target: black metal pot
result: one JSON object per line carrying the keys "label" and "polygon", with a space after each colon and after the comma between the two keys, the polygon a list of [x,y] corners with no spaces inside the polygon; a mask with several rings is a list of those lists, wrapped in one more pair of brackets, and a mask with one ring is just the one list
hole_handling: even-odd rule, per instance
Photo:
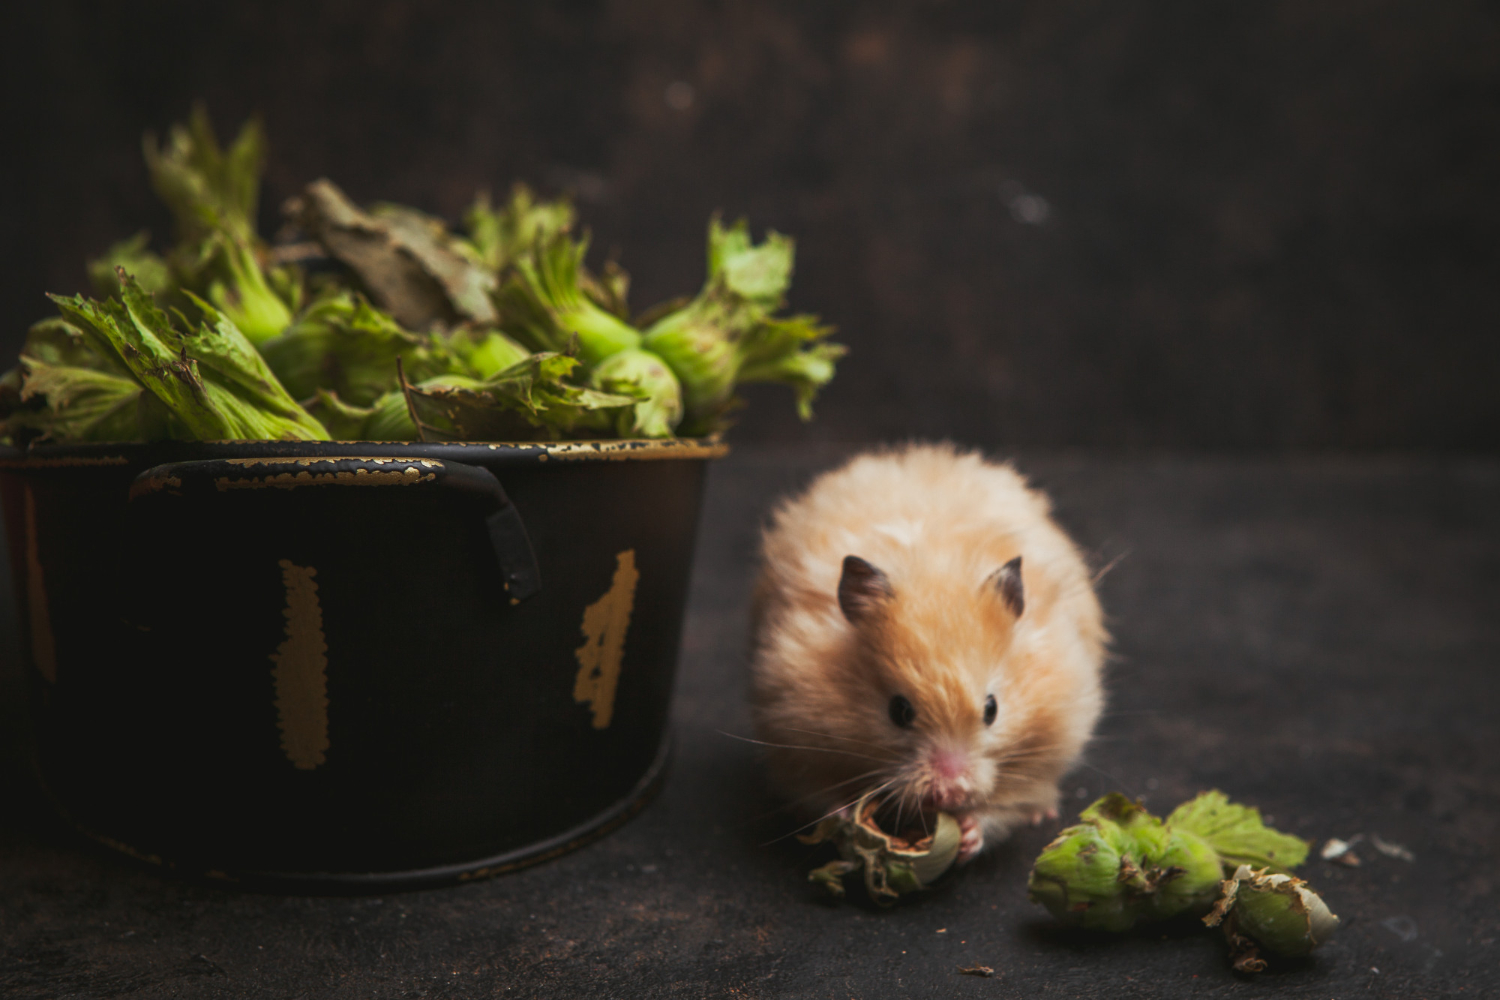
{"label": "black metal pot", "polygon": [[113,848],[175,869],[272,888],[357,891],[434,884],[494,874],[571,850],[626,820],[650,797],[666,760],[668,712],[706,462],[726,450],[712,441],[540,444],[204,443],[62,446],[0,450],[0,485],[23,631],[36,770],[54,802],[77,828]]}

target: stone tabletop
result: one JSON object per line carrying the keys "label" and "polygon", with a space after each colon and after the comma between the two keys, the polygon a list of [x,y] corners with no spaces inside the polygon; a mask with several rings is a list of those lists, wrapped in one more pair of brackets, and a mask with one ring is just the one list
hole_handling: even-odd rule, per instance
{"label": "stone tabletop", "polygon": [[[1360,848],[1365,864],[1351,869],[1314,859],[1303,870],[1344,922],[1337,936],[1314,956],[1247,978],[1229,971],[1222,941],[1186,922],[1112,938],[1062,931],[1024,895],[1028,865],[1058,825],[1025,830],[932,893],[887,911],[824,899],[803,878],[824,856],[787,836],[796,826],[764,789],[744,705],[747,617],[757,525],[774,498],[841,458],[834,446],[813,450],[740,448],[711,471],[675,703],[677,754],[662,795],[628,826],[575,854],[493,881],[450,889],[358,898],[260,896],[171,880],[74,842],[52,826],[11,753],[0,794],[0,992],[7,997],[862,997],[1165,997],[1215,995],[1458,997],[1500,993],[1500,726],[1500,463],[1457,459],[1146,457],[1044,453],[1019,456],[1020,468],[1053,494],[1060,518],[1105,573],[1100,589],[1115,638],[1108,712],[1086,761],[1065,783],[1065,818],[1105,791],[1122,791],[1161,811],[1207,787],[1260,807],[1278,827],[1313,840],[1377,836],[1410,849],[1411,861]],[[958,974],[976,964],[994,968],[992,979]]]}

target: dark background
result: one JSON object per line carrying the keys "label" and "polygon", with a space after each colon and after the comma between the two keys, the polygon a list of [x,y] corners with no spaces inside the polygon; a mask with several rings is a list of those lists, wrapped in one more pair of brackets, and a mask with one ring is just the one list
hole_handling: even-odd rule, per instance
{"label": "dark background", "polygon": [[[279,201],[319,174],[333,177],[359,200],[392,199],[456,217],[478,188],[524,179],[548,191],[573,190],[600,257],[615,251],[636,277],[636,307],[699,285],[705,220],[715,208],[798,236],[800,256],[791,304],[837,323],[852,352],[808,429],[776,389],[757,390],[735,438],[741,441],[857,441],[939,434],[1004,445],[1493,451],[1500,446],[1500,284],[1494,271],[1500,216],[1500,16],[1492,4],[1307,0],[1254,4],[1209,2],[849,3],[821,2],[383,3],[46,3],[6,15],[4,150],[0,223],[0,353],[13,354],[27,323],[48,311],[41,292],[81,290],[83,259],[144,225],[166,238],[169,221],[149,190],[139,152],[140,133],[182,119],[194,97],[205,98],[224,134],[252,112],[263,113],[272,141],[262,228],[272,230]],[[680,80],[693,90],[673,108],[666,90]]]}

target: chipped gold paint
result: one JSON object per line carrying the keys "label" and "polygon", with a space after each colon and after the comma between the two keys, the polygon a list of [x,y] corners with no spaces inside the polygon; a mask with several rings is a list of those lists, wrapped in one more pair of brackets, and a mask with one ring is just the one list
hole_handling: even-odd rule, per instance
{"label": "chipped gold paint", "polygon": [[[540,463],[553,458],[564,460],[582,460],[599,459],[610,461],[715,458],[728,454],[730,448],[716,437],[701,439],[640,439],[551,442],[502,442],[484,443],[483,447],[493,451],[507,450],[534,455]],[[447,442],[450,446],[467,447],[479,446],[478,442]]]}
{"label": "chipped gold paint", "polygon": [[693,440],[626,440],[616,441],[564,442],[544,445],[545,456],[569,461],[599,459],[612,461],[681,459],[722,457],[729,452],[728,446],[716,440],[701,441]]}
{"label": "chipped gold paint", "polygon": [[[493,451],[508,450],[537,453],[540,460],[552,457],[568,460],[602,459],[611,461],[706,458],[718,458],[728,454],[730,448],[716,437],[705,438],[604,440],[555,442],[447,442],[460,447],[483,447]],[[0,468],[54,468],[128,465],[131,460],[124,455],[47,457],[26,455],[19,458],[0,458]],[[302,465],[351,460],[374,463],[419,463],[432,467],[441,467],[441,461],[398,457],[333,456],[327,457],[280,457],[225,459],[229,463],[247,467],[259,465]],[[380,442],[352,441],[329,444],[405,444],[409,442]],[[240,445],[249,443],[243,439],[204,443]]]}
{"label": "chipped gold paint", "polygon": [[141,496],[162,491],[169,488],[179,490],[182,486],[182,481],[179,477],[169,475],[165,476],[153,476],[146,479],[133,482],[129,492],[129,499],[133,500]]}
{"label": "chipped gold paint", "polygon": [[24,490],[24,512],[26,543],[27,597],[33,662],[43,677],[50,683],[56,683],[56,651],[55,640],[50,621],[50,613],[43,569],[39,556],[38,532],[35,499],[31,484],[26,482]]}
{"label": "chipped gold paint", "polygon": [[407,486],[436,480],[436,473],[423,474],[413,465],[408,465],[404,470],[374,471],[363,469],[316,474],[306,471],[255,478],[237,479],[222,476],[214,480],[219,491],[268,488],[292,489],[302,486],[342,485],[347,486]]}
{"label": "chipped gold paint", "polygon": [[442,469],[443,463],[439,460],[413,458],[385,457],[334,456],[326,457],[273,457],[225,459],[226,463],[242,467],[295,465],[304,467],[314,465],[350,461],[380,465],[397,463]]}
{"label": "chipped gold paint", "polygon": [[585,609],[581,627],[587,641],[574,652],[580,666],[573,691],[576,702],[590,704],[593,713],[592,726],[597,729],[607,728],[611,721],[626,637],[633,609],[634,594],[639,577],[635,564],[634,549],[617,553],[617,566],[610,589],[605,595]]}
{"label": "chipped gold paint", "polygon": [[284,609],[286,638],[271,656],[282,749],[297,769],[310,770],[324,763],[329,746],[326,686],[327,646],[323,629],[315,567],[296,566],[289,560],[283,559],[279,561],[286,591],[286,605]]}

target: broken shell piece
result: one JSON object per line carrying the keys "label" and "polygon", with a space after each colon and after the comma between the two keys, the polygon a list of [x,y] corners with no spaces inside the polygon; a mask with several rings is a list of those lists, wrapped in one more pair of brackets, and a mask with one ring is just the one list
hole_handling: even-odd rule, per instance
{"label": "broken shell piece", "polygon": [[1230,956],[1232,968],[1238,972],[1251,974],[1263,971],[1268,963],[1260,957],[1259,946],[1253,939],[1237,932],[1232,925],[1234,922],[1232,918],[1225,926],[1225,935],[1230,947]]}
{"label": "broken shell piece", "polygon": [[[1272,954],[1293,957],[1306,955],[1330,937],[1338,926],[1338,919],[1305,881],[1288,875],[1252,871],[1248,865],[1240,865],[1233,877],[1224,881],[1221,898],[1204,921],[1208,926],[1224,925],[1232,946],[1236,946],[1235,936],[1247,936]],[[1242,947],[1234,947],[1237,953],[1244,951]]]}
{"label": "broken shell piece", "polygon": [[1326,860],[1335,862],[1350,867],[1358,867],[1361,863],[1359,856],[1353,852],[1351,843],[1337,838],[1330,838],[1325,844],[1320,853],[1321,857]]}
{"label": "broken shell piece", "polygon": [[866,793],[852,807],[821,820],[811,833],[798,837],[803,843],[814,844],[830,840],[838,850],[841,858],[811,871],[808,880],[822,885],[836,897],[844,896],[843,877],[862,869],[869,896],[880,905],[890,905],[903,894],[927,888],[956,863],[962,837],[960,823],[948,813],[937,813],[931,832],[913,836],[888,833],[879,825],[878,814],[882,802],[872,793]]}
{"label": "broken shell piece", "polygon": [[1383,840],[1378,834],[1371,834],[1370,839],[1371,845],[1383,855],[1410,862],[1415,860],[1413,853],[1403,845]]}

